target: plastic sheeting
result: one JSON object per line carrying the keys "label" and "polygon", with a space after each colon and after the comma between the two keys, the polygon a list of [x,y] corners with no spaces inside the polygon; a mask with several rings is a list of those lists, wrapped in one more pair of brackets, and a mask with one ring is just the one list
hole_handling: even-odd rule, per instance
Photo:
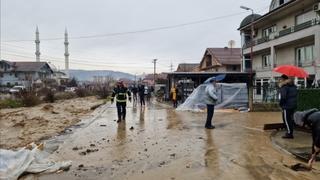
{"label": "plastic sheeting", "polygon": [[[230,84],[226,83],[217,83],[217,87],[216,87],[218,99],[217,104],[214,108],[219,109],[226,108],[224,109],[233,108],[247,107],[248,105],[248,94],[247,85],[244,83],[234,83]],[[198,86],[186,100],[186,101],[177,108],[178,111],[193,111],[198,112],[202,111],[206,108],[206,104],[204,103],[205,93],[205,89],[208,84],[203,84],[199,86]]]}
{"label": "plastic sheeting", "polygon": [[24,173],[30,173],[51,172],[55,172],[59,170],[64,170],[68,169],[71,165],[71,161],[58,162],[54,162],[48,158],[51,153],[57,148],[49,145],[49,147],[37,146],[35,144],[31,144],[28,148],[23,148],[17,151],[8,150],[0,149],[0,180],[7,180],[18,179],[19,176]]}

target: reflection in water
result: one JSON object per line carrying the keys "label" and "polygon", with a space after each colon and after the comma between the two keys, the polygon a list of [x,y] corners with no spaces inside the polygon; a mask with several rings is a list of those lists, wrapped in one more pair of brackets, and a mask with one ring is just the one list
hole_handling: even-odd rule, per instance
{"label": "reflection in water", "polygon": [[205,166],[209,168],[211,173],[212,171],[213,170],[214,170],[213,174],[214,173],[218,172],[219,164],[218,153],[215,145],[213,141],[212,136],[213,131],[211,130],[205,130],[206,136],[207,136],[205,146],[206,150],[204,156]]}
{"label": "reflection in water", "polygon": [[127,122],[123,121],[119,123],[118,122],[117,133],[117,138],[118,142],[125,142],[126,138],[126,123]]}
{"label": "reflection in water", "polygon": [[144,129],[145,123],[144,119],[145,121],[145,108],[141,108],[140,110],[139,121],[140,121],[139,125],[141,129]]}
{"label": "reflection in water", "polygon": [[182,127],[182,122],[179,115],[177,114],[175,110],[169,109],[167,109],[167,129],[175,129],[181,127]]}

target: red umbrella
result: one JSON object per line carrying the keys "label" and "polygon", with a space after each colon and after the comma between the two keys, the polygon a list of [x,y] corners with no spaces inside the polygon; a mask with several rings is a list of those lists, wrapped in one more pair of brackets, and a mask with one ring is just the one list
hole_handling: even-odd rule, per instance
{"label": "red umbrella", "polygon": [[303,69],[296,66],[290,65],[283,65],[279,66],[273,69],[274,72],[276,72],[287,75],[288,76],[294,77],[305,78],[309,76],[307,72]]}

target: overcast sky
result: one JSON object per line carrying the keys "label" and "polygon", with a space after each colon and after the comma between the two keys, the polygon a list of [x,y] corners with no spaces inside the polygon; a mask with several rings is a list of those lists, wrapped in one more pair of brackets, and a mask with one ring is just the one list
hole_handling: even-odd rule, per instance
{"label": "overcast sky", "polygon": [[[261,14],[266,13],[271,0],[1,0],[1,59],[35,61],[35,31],[37,24],[40,32],[40,44],[41,60],[49,61],[64,70],[64,50],[63,37],[66,26],[70,37],[75,39],[69,39],[70,69],[100,69],[117,70],[137,74],[153,72],[152,59],[158,59],[157,72],[169,72],[171,62],[175,70],[179,63],[199,63],[207,47],[223,47],[228,46],[228,40],[236,40],[236,47],[240,47],[240,36],[237,30],[242,19],[251,13],[239,8],[241,4],[252,8]],[[110,36],[102,36],[108,34],[136,31],[171,26],[213,18],[222,16],[222,18],[206,22],[153,31]],[[86,38],[76,39],[78,37],[99,35],[95,38]],[[57,37],[57,40],[44,40]]]}

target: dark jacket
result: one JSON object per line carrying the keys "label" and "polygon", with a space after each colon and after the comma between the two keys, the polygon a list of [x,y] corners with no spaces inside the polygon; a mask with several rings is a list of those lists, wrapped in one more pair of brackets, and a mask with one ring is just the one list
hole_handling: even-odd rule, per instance
{"label": "dark jacket", "polygon": [[280,89],[280,107],[283,109],[296,109],[297,107],[297,87],[293,84],[291,83],[283,85]]}
{"label": "dark jacket", "polygon": [[[312,130],[313,145],[314,145],[320,148],[320,111],[316,112],[315,112],[310,115],[306,118],[305,122]],[[314,149],[312,149],[312,150],[314,154]]]}
{"label": "dark jacket", "polygon": [[138,92],[139,96],[142,96],[140,97],[144,96],[145,86],[144,85],[140,85],[138,88]]}
{"label": "dark jacket", "polygon": [[131,94],[129,90],[125,87],[122,87],[118,86],[113,89],[112,97],[112,101],[113,101],[115,96],[116,98],[116,102],[126,102],[127,100],[127,94],[129,97],[129,101],[131,98]]}

